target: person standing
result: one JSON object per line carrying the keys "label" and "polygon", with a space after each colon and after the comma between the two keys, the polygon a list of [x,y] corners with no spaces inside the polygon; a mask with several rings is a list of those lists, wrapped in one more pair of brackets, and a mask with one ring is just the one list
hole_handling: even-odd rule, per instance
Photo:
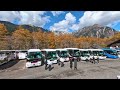
{"label": "person standing", "polygon": [[74,58],[74,70],[77,70],[77,60],[78,59]]}
{"label": "person standing", "polygon": [[64,58],[60,58],[61,66],[62,68],[64,65]]}
{"label": "person standing", "polygon": [[48,66],[50,72],[52,68],[52,61],[48,60],[47,59],[47,62]]}
{"label": "person standing", "polygon": [[72,69],[73,64],[73,60],[71,56],[70,58],[70,68]]}
{"label": "person standing", "polygon": [[99,57],[97,57],[97,61],[99,64]]}
{"label": "person standing", "polygon": [[95,65],[95,57],[93,55],[93,62]]}
{"label": "person standing", "polygon": [[47,58],[45,61],[45,70],[47,70]]}

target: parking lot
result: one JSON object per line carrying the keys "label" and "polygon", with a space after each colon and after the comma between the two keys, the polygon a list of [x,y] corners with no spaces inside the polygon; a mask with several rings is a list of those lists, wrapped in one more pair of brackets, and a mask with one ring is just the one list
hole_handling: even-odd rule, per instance
{"label": "parking lot", "polygon": [[100,62],[95,64],[88,62],[83,61],[79,62],[78,63],[78,70],[70,69],[70,64],[69,62],[65,62],[65,66],[63,67],[61,67],[56,64],[53,65],[54,67],[51,71],[47,70],[45,70],[45,66],[36,67],[32,68],[26,68],[25,65],[26,61],[24,60],[18,61],[20,60],[14,61],[12,61],[7,64],[6,64],[2,66],[0,66],[0,79],[117,79],[117,75],[120,75],[120,59],[108,59],[104,60],[100,60]]}

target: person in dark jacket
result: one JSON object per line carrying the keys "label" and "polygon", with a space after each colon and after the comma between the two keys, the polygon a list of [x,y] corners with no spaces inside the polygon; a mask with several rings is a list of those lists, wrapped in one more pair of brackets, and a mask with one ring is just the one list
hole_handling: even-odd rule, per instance
{"label": "person in dark jacket", "polygon": [[72,57],[70,57],[70,67],[72,70],[73,62]]}
{"label": "person in dark jacket", "polygon": [[77,60],[78,59],[74,58],[74,70],[77,70]]}
{"label": "person in dark jacket", "polygon": [[93,55],[93,62],[95,65],[95,57]]}

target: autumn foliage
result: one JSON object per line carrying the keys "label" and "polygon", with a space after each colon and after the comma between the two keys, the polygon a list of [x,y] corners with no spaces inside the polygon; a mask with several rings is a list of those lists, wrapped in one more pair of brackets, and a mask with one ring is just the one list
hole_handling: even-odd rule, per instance
{"label": "autumn foliage", "polygon": [[71,34],[56,34],[52,32],[44,32],[40,30],[39,30],[35,32],[30,32],[29,30],[25,29],[24,30],[21,26],[16,29],[12,34],[13,35],[8,34],[8,30],[6,28],[3,24],[0,24],[0,49],[24,49],[37,48],[41,49],[48,48],[73,48],[71,47],[76,48],[102,48],[107,46],[106,44],[109,42],[114,41],[120,39],[120,33],[119,33],[112,37],[107,38],[103,38],[87,37],[76,37]]}

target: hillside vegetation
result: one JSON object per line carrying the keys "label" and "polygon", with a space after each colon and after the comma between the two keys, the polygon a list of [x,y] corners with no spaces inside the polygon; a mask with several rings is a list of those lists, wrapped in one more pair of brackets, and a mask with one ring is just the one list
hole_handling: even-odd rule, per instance
{"label": "hillside vegetation", "polygon": [[37,48],[41,49],[46,48],[66,48],[70,47],[83,48],[100,48],[108,46],[106,45],[112,42],[120,39],[120,32],[116,33],[112,36],[103,38],[87,36],[88,37],[84,36],[77,37],[72,34],[56,34],[53,32],[45,32],[41,30],[39,30],[32,32],[31,31],[20,26],[15,29],[12,33],[13,34],[9,34],[9,30],[7,30],[6,26],[4,24],[0,24],[0,49],[24,49]]}

